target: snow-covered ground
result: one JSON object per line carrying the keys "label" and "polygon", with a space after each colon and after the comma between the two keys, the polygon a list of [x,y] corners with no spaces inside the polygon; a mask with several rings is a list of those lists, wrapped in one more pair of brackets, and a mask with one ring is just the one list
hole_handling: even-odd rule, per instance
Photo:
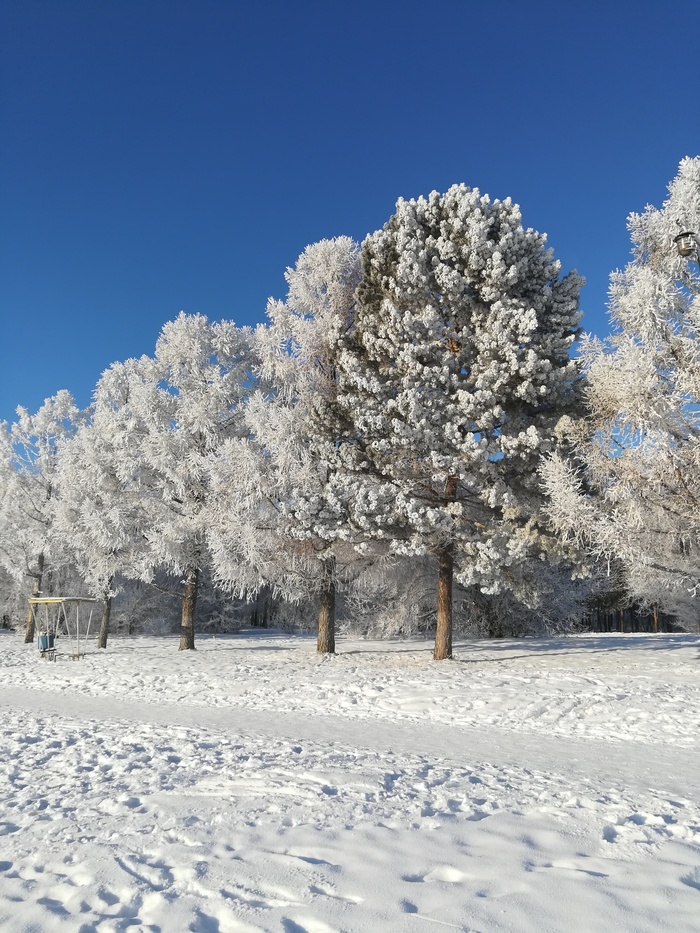
{"label": "snow-covered ground", "polygon": [[105,933],[124,930],[310,933],[462,930],[495,933],[697,931],[700,912],[700,637],[675,635],[590,636],[458,643],[454,662],[433,663],[428,642],[339,641],[339,656],[318,660],[313,639],[260,632],[198,640],[198,651],[178,653],[175,639],[122,638],[80,660],[43,661],[18,635],[0,635],[0,931]]}

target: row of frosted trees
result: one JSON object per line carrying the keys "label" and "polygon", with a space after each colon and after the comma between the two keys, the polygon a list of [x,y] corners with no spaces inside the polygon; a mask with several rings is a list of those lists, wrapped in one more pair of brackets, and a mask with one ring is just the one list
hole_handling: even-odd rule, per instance
{"label": "row of frosted trees", "polygon": [[694,617],[693,587],[697,584],[697,417],[698,411],[697,276],[692,263],[673,248],[679,225],[687,232],[700,229],[700,160],[686,159],[662,210],[631,217],[635,259],[612,280],[612,311],[619,333],[606,344],[585,340],[581,362],[571,357],[578,333],[580,277],[562,274],[543,235],[523,227],[518,207],[463,186],[402,202],[383,229],[367,237],[361,247],[345,236],[308,246],[287,274],[287,299],[268,302],[267,321],[253,330],[184,313],[164,326],[153,355],[114,364],[100,377],[90,409],[80,413],[65,390],[3,430],[1,443],[0,566],[41,593],[48,567],[71,566],[110,607],[116,579],[178,582],[182,604],[180,649],[193,648],[197,601],[204,576],[240,599],[264,592],[318,607],[318,651],[334,652],[336,596],[374,573],[412,578],[434,567],[436,660],[452,656],[453,587],[511,613],[546,604],[565,616],[592,589],[596,566],[612,567],[632,594]]}

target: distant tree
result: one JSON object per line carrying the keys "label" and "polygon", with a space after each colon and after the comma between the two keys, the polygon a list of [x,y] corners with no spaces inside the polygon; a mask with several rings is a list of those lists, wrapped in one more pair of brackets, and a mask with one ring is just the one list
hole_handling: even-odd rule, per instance
{"label": "distant tree", "polygon": [[344,520],[335,503],[326,497],[327,453],[337,442],[341,428],[334,405],[336,389],[335,361],[340,337],[353,325],[356,304],[355,293],[360,278],[359,247],[347,236],[307,246],[293,269],[287,269],[288,294],[285,301],[268,301],[268,325],[256,329],[255,340],[262,382],[245,407],[249,436],[223,446],[213,468],[216,493],[210,526],[217,574],[230,587],[253,591],[267,583],[291,600],[315,597],[319,600],[318,653],[334,653],[336,585],[361,558],[337,533]]}
{"label": "distant tree", "polygon": [[[551,500],[550,511],[554,524],[567,539],[587,546],[600,560],[617,559],[624,570],[626,590],[636,599],[661,606],[691,621],[700,618],[700,272],[698,265],[700,220],[700,158],[683,159],[662,209],[647,207],[642,214],[632,213],[628,221],[634,256],[624,271],[611,274],[611,318],[616,334],[604,342],[587,337],[580,350],[586,377],[587,416],[568,423],[564,434],[573,449],[571,457],[551,456],[544,468],[544,483]],[[687,255],[681,256],[675,242],[680,233],[692,233],[681,244]]]}
{"label": "distant tree", "polygon": [[546,236],[522,227],[520,211],[510,200],[494,200],[464,186],[453,186],[446,194],[398,202],[396,212],[383,229],[366,238],[362,248],[363,276],[355,325],[342,339],[337,362],[338,381],[337,404],[345,420],[340,443],[327,454],[332,465],[326,497],[340,502],[348,517],[346,534],[380,542],[395,554],[432,554],[438,563],[436,660],[452,656],[452,586],[455,570],[462,584],[490,593],[518,585],[516,566],[526,560],[557,560],[561,549],[541,521],[541,498],[536,470],[540,456],[553,447],[555,425],[576,404],[577,371],[568,354],[577,333],[580,278],[573,272],[561,279],[560,265],[545,246]]}
{"label": "distant tree", "polygon": [[106,372],[97,387],[94,402],[79,429],[62,448],[57,465],[54,534],[62,539],[78,571],[92,593],[103,598],[103,607],[98,644],[102,649],[107,646],[115,582],[117,575],[139,576],[139,559],[144,533],[144,511],[138,458],[124,456],[123,441],[128,429],[123,422],[131,418],[126,402],[133,370],[138,364],[115,364]]}
{"label": "distant tree", "polygon": [[[35,414],[31,415],[26,409],[18,407],[18,420],[9,426],[5,421],[0,426],[0,566],[17,579],[32,580],[31,597],[39,597],[46,573],[55,569],[60,559],[60,541],[52,537],[55,513],[55,477],[60,449],[77,427],[79,412],[69,391],[61,390],[54,396],[47,399]],[[30,608],[26,620],[25,641],[30,643],[34,637],[34,619]]]}
{"label": "distant tree", "polygon": [[[81,546],[86,556],[92,551],[98,563],[92,573],[106,582],[115,570],[151,583],[160,569],[182,579],[182,612],[179,650],[194,649],[195,613],[201,572],[210,562],[205,514],[210,491],[208,466],[210,459],[222,443],[242,430],[240,407],[252,384],[251,332],[229,322],[209,323],[204,316],[180,314],[177,319],[164,325],[153,356],[112,365],[102,377],[96,391],[94,415],[83,441],[91,451],[82,470],[85,496],[93,501],[80,511],[85,537]],[[81,476],[81,468],[76,464],[75,476]]]}
{"label": "distant tree", "polygon": [[7,571],[4,566],[0,564],[0,629],[17,629],[26,617],[26,594],[23,581]]}

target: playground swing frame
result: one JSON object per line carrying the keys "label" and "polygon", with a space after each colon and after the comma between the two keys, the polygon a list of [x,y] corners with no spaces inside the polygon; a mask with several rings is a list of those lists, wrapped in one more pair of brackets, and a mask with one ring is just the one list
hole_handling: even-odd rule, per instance
{"label": "playground swing frame", "polygon": [[[69,657],[74,660],[79,660],[85,656],[94,607],[98,600],[94,598],[82,597],[35,597],[28,600],[34,622],[40,656],[48,660],[55,661],[57,651],[55,641],[58,636],[64,635],[68,637],[70,648]],[[89,605],[89,612],[83,633],[81,629],[81,616],[80,609],[83,604]],[[67,607],[76,609],[73,614],[74,623],[70,622]],[[55,609],[54,613],[49,612],[51,608]],[[83,624],[85,621],[85,614],[83,614]]]}

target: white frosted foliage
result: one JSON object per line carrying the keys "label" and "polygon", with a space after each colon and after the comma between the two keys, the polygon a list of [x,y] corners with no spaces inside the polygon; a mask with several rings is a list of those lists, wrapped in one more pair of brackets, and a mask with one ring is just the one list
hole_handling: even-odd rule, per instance
{"label": "white frosted foliage", "polygon": [[216,450],[227,440],[245,432],[239,408],[248,391],[252,364],[250,331],[227,321],[210,323],[203,315],[181,315],[163,327],[153,355],[114,364],[99,379],[91,419],[70,447],[64,469],[65,496],[70,498],[71,519],[85,537],[79,542],[85,555],[93,552],[91,575],[105,578],[115,571],[150,581],[158,569],[180,574],[209,567],[206,509],[210,497],[209,462]]}
{"label": "white frosted foliage", "polygon": [[0,423],[0,566],[17,579],[33,578],[36,592],[40,590],[45,571],[59,567],[64,557],[61,537],[54,534],[57,501],[56,482],[58,463],[62,449],[77,427],[79,412],[69,391],[61,390],[54,396],[45,400],[37,412],[31,415],[23,406],[17,409],[17,419],[13,424]]}
{"label": "white frosted foliage", "polygon": [[244,407],[248,437],[229,442],[212,462],[212,480],[216,493],[216,508],[211,513],[210,534],[217,576],[231,588],[248,592],[268,583],[291,599],[303,598],[329,585],[329,557],[342,577],[345,562],[358,557],[347,548],[345,558],[335,539],[342,517],[332,497],[327,496],[325,456],[335,443],[340,429],[334,414],[337,344],[354,321],[357,287],[360,277],[359,246],[346,236],[309,245],[286,273],[288,293],[285,301],[270,299],[267,310],[268,323],[255,329],[254,342],[259,363],[260,383]]}
{"label": "white frosted foliage", "polygon": [[699,616],[696,596],[700,582],[700,503],[697,492],[700,483],[700,279],[697,254],[681,258],[673,240],[683,231],[700,232],[700,158],[685,158],[669,188],[669,196],[661,209],[648,206],[642,214],[632,214],[628,221],[633,247],[633,258],[623,271],[611,274],[611,316],[615,335],[605,342],[588,339],[582,344],[588,414],[584,422],[572,422],[565,433],[575,450],[570,462],[552,459],[544,469],[553,520],[563,533],[588,545],[597,556],[621,563],[629,592],[638,599],[661,605],[687,619]]}
{"label": "white frosted foliage", "polygon": [[522,226],[519,208],[508,199],[500,202],[459,184],[443,195],[398,202],[394,217],[362,244],[363,273],[356,324],[341,340],[337,402],[347,422],[341,444],[329,454],[334,466],[329,481],[351,520],[338,534],[383,541],[389,550],[403,554],[438,553],[446,547],[454,548],[455,567],[462,582],[490,592],[516,586],[516,574],[506,572],[531,556],[557,556],[559,546],[535,520],[540,508],[535,468],[543,452],[553,449],[553,430],[559,418],[576,402],[577,369],[568,356],[579,325],[578,296],[582,280],[573,272],[563,278],[543,235]]}

